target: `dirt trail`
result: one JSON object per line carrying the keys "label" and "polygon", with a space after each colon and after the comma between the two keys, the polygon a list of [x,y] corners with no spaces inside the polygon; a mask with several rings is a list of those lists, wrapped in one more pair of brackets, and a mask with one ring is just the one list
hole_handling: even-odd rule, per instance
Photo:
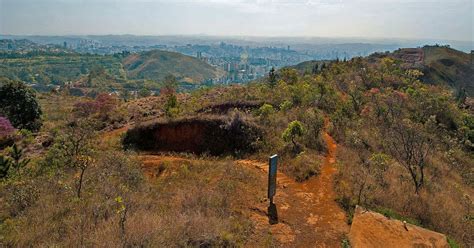
{"label": "dirt trail", "polygon": [[[320,175],[299,184],[279,171],[277,181],[278,188],[274,201],[277,207],[280,224],[270,226],[267,219],[263,218],[261,213],[266,211],[267,202],[257,207],[260,216],[254,215],[253,218],[258,222],[257,229],[262,229],[269,228],[274,237],[287,247],[340,247],[342,239],[349,231],[349,226],[347,225],[345,213],[335,201],[336,195],[333,189],[333,180],[336,170],[333,165],[335,162],[335,155],[337,146],[332,138],[327,133],[323,133],[328,147],[328,153],[322,166]],[[266,173],[268,172],[268,164],[256,161],[243,160],[238,162],[247,166],[252,166]]]}
{"label": "dirt trail", "polygon": [[[249,206],[251,218],[255,224],[256,230],[255,235],[260,237],[250,237],[249,247],[256,246],[260,243],[253,243],[252,240],[261,240],[261,237],[269,232],[285,247],[341,247],[341,241],[349,233],[349,225],[347,225],[345,213],[335,201],[336,197],[333,187],[333,182],[336,171],[334,166],[337,146],[330,135],[324,132],[324,138],[327,144],[328,151],[321,169],[321,174],[300,184],[279,171],[277,178],[277,191],[274,201],[277,207],[279,223],[274,225],[269,224],[267,214],[268,201],[263,202],[256,206]],[[181,157],[154,155],[141,155],[144,165],[144,170],[148,177],[153,178],[159,176],[160,172],[158,167],[163,161],[189,160]],[[235,162],[251,168],[256,169],[262,172],[262,177],[266,178],[268,171],[268,163],[250,160],[239,160]],[[105,139],[116,136],[126,131],[127,127],[109,133]],[[261,187],[266,187],[266,184]]]}

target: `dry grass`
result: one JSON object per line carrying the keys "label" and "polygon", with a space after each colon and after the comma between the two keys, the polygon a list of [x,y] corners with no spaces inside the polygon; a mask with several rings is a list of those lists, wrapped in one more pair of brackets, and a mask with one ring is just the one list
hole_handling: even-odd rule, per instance
{"label": "dry grass", "polygon": [[245,214],[247,205],[257,201],[256,196],[264,192],[258,192],[257,180],[250,170],[235,165],[230,161],[200,160],[171,162],[164,170],[170,170],[162,176],[152,180],[144,180],[140,165],[131,155],[115,152],[100,153],[95,165],[87,170],[82,198],[75,197],[76,172],[68,170],[38,177],[22,180],[22,192],[18,192],[18,182],[2,184],[0,200],[5,203],[1,211],[2,223],[0,227],[2,235],[1,246],[91,246],[106,247],[129,246],[172,247],[225,246],[239,246],[244,244],[253,226]]}
{"label": "dry grass", "polygon": [[355,150],[340,147],[338,158],[342,165],[336,178],[336,189],[340,197],[339,200],[343,207],[350,213],[356,204],[362,205],[376,210],[380,208],[388,209],[405,218],[412,219],[415,223],[427,228],[444,233],[468,247],[473,245],[474,224],[471,219],[473,203],[468,195],[472,195],[472,189],[458,183],[460,179],[456,172],[447,168],[443,168],[443,163],[437,158],[432,158],[431,167],[427,176],[428,181],[418,196],[414,191],[414,187],[406,171],[394,161],[390,161],[387,169],[381,173],[365,168],[359,156]]}

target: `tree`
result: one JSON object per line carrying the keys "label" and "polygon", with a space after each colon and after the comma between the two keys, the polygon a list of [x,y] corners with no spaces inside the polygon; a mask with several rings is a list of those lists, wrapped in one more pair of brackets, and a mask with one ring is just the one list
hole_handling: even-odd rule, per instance
{"label": "tree", "polygon": [[141,97],[147,97],[151,95],[151,91],[148,88],[145,87],[141,88],[138,92],[138,96]]}
{"label": "tree", "polygon": [[24,83],[10,80],[4,80],[0,79],[0,115],[8,118],[13,125],[15,127],[19,129],[27,129],[33,131],[38,131],[41,126],[41,110],[36,98],[34,91],[26,86]]}
{"label": "tree", "polygon": [[24,150],[20,148],[15,144],[11,147],[10,156],[12,159],[12,165],[15,170],[20,171],[20,169],[26,166],[30,161],[30,159],[23,159],[24,154]]}
{"label": "tree", "polygon": [[165,95],[171,95],[176,93],[178,83],[176,77],[175,77],[171,74],[170,74],[166,76],[164,80],[164,85],[160,90],[160,94]]}
{"label": "tree", "polygon": [[273,87],[276,85],[277,80],[277,76],[275,72],[275,68],[273,66],[269,73],[269,84],[272,88]]}
{"label": "tree", "polygon": [[24,151],[15,144],[13,144],[13,146],[8,148],[9,152],[8,151],[8,156],[2,155],[0,155],[0,179],[7,177],[9,173],[10,169],[14,169],[16,173],[20,173],[22,168],[24,168],[30,161],[30,159],[24,159]]}
{"label": "tree", "polygon": [[293,150],[295,153],[299,153],[299,147],[295,139],[298,137],[304,136],[303,135],[305,131],[303,126],[301,122],[300,122],[296,120],[289,123],[289,124],[286,130],[283,132],[282,137],[285,142],[289,142],[291,141],[293,145]]}
{"label": "tree", "polygon": [[171,117],[175,116],[179,111],[179,107],[177,98],[176,94],[177,84],[177,80],[174,76],[170,74],[170,75],[166,76],[164,81],[164,85],[161,89],[160,94],[165,96],[167,97],[165,105],[165,112],[166,116]]}
{"label": "tree", "polygon": [[298,81],[298,72],[294,69],[286,68],[284,68],[280,70],[280,76],[282,80],[290,85],[293,85],[297,83]]}
{"label": "tree", "polygon": [[412,181],[415,187],[415,193],[419,193],[420,188],[424,185],[425,171],[428,156],[430,153],[433,145],[431,139],[423,130],[421,124],[415,124],[406,119],[401,121],[395,122],[393,124],[386,132],[386,145],[391,154],[403,167],[407,169],[412,179]]}
{"label": "tree", "polygon": [[165,104],[165,115],[168,117],[174,117],[179,111],[179,107],[177,98],[175,94],[170,94],[169,96],[168,94],[167,100]]}
{"label": "tree", "polygon": [[60,136],[57,143],[57,147],[59,147],[60,156],[65,158],[65,164],[73,168],[79,169],[80,175],[77,185],[77,197],[81,198],[81,191],[83,184],[83,180],[86,169],[93,163],[91,156],[94,152],[92,142],[94,135],[94,123],[89,120],[76,120],[68,125],[64,130],[64,135]]}

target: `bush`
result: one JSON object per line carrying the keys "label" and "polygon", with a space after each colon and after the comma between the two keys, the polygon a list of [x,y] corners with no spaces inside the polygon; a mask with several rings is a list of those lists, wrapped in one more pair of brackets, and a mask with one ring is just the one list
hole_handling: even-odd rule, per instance
{"label": "bush", "polygon": [[287,174],[294,178],[296,181],[301,182],[306,180],[313,176],[319,175],[320,171],[320,167],[322,158],[319,158],[316,156],[303,153],[299,155],[294,159],[290,160],[287,162],[283,163],[282,170]]}
{"label": "bush", "polygon": [[14,128],[11,124],[9,120],[7,118],[3,117],[0,116],[0,140],[9,136],[14,132]]}
{"label": "bush", "polygon": [[38,131],[42,124],[40,119],[42,112],[36,98],[35,92],[24,84],[25,83],[8,80],[4,80],[0,79],[0,115],[8,118],[15,128],[22,129],[27,129],[33,131]]}
{"label": "bush", "polygon": [[300,152],[300,147],[296,142],[296,138],[299,137],[303,136],[305,130],[301,122],[297,121],[292,121],[288,126],[286,130],[283,132],[282,137],[285,142],[292,142],[293,146],[293,150],[296,154]]}

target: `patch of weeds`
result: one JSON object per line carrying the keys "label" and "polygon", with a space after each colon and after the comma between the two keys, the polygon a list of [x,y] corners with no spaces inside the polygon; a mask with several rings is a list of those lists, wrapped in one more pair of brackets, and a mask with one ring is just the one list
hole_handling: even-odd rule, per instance
{"label": "patch of weeds", "polygon": [[407,223],[419,226],[422,226],[421,222],[419,220],[404,216],[396,212],[391,209],[387,208],[380,207],[373,210],[389,218],[398,220],[402,221],[406,221]]}
{"label": "patch of weeds", "polygon": [[351,246],[349,240],[346,238],[348,237],[344,238],[341,242],[341,248],[351,248]]}
{"label": "patch of weeds", "polygon": [[455,240],[448,236],[447,239],[447,241],[450,247],[453,248],[459,248],[461,247]]}

